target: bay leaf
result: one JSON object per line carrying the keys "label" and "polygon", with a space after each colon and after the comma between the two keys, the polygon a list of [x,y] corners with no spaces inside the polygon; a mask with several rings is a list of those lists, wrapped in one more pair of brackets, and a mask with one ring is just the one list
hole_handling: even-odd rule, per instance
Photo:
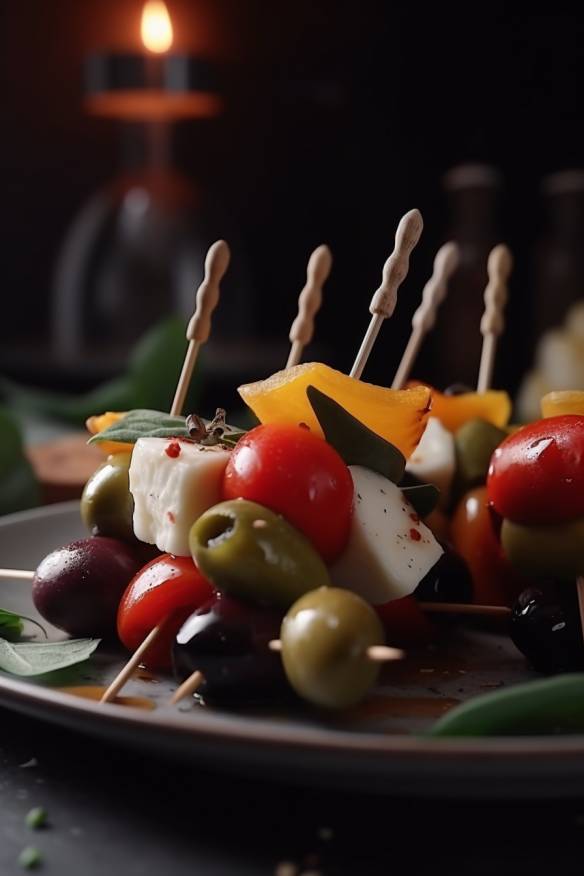
{"label": "bay leaf", "polygon": [[360,465],[386,477],[395,484],[399,483],[405,470],[406,461],[400,450],[367,427],[347,411],[337,402],[310,384],[307,388],[307,396],[327,440],[337,451],[347,465]]}

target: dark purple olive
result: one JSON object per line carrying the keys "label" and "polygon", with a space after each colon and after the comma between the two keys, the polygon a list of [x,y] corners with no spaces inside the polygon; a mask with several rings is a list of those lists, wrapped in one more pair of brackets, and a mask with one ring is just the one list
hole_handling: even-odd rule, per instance
{"label": "dark purple olive", "polygon": [[252,605],[218,592],[215,597],[196,611],[186,620],[178,634],[173,649],[173,665],[176,678],[180,683],[198,669],[205,679],[197,693],[206,703],[219,705],[256,704],[273,701],[290,691],[283,669],[280,654],[272,652],[268,647],[270,640],[279,638],[282,614],[271,609]]}
{"label": "dark purple olive", "polygon": [[37,568],[32,585],[32,596],[35,607],[48,622],[74,636],[87,636],[110,637],[115,636],[117,611],[120,600],[130,580],[145,563],[144,552],[116,539],[104,537],[92,537],[77,541],[56,550],[45,557]]}
{"label": "dark purple olive", "polygon": [[584,645],[576,587],[564,584],[548,583],[537,587],[530,587],[522,592],[513,607],[510,626],[510,634],[514,643],[538,672],[551,673],[573,670],[580,670],[584,668]]}
{"label": "dark purple olive", "polygon": [[472,577],[465,561],[449,544],[441,543],[444,550],[443,554],[418,585],[414,593],[416,599],[422,602],[442,602],[467,603],[472,601],[473,597]]}

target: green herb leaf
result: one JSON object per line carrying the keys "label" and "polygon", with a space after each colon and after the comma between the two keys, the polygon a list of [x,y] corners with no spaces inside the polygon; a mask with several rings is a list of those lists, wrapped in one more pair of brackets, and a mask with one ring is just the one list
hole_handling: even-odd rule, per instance
{"label": "green herb leaf", "polygon": [[0,515],[29,508],[39,503],[39,487],[32,467],[25,455],[22,439],[19,427],[13,416],[4,410],[0,408]]}
{"label": "green herb leaf", "polygon": [[403,476],[406,462],[402,453],[393,445],[375,433],[345,410],[342,406],[313,386],[307,386],[307,396],[327,440],[339,453],[347,465],[360,465],[380,474],[397,484]]}
{"label": "green herb leaf", "polygon": [[17,614],[6,609],[0,608],[0,636],[11,641],[15,641],[19,639],[22,634],[24,627],[24,622],[28,622],[40,628],[46,637],[46,632],[43,626],[37,621],[31,618]]}
{"label": "green herb leaf", "polygon": [[421,518],[425,517],[435,509],[438,503],[440,495],[440,491],[434,485],[428,484],[420,484],[412,486],[400,486],[403,494],[413,507],[416,512]]}
{"label": "green herb leaf", "polygon": [[188,438],[189,434],[186,425],[185,417],[173,416],[164,412],[146,409],[137,409],[131,411],[124,417],[103,431],[93,436],[88,442],[90,444],[105,441],[114,441],[134,444],[140,437],[157,437],[168,438],[177,437]]}
{"label": "green herb leaf", "polygon": [[[124,417],[103,431],[93,436],[87,443],[98,443],[104,441],[113,441],[134,444],[140,437],[189,438],[190,434],[185,418],[181,416],[172,416],[166,412],[144,409],[138,409],[131,411]],[[218,443],[234,446],[246,432],[228,427]],[[205,440],[200,443],[205,444]]]}
{"label": "green herb leaf", "polygon": [[47,812],[45,808],[40,806],[31,808],[25,818],[26,826],[33,830],[37,830],[47,825]]}
{"label": "green herb leaf", "polygon": [[42,855],[38,849],[33,847],[25,847],[21,852],[18,858],[18,863],[21,868],[26,869],[37,869],[42,863],[43,859]]}
{"label": "green herb leaf", "polygon": [[4,639],[0,639],[0,670],[12,674],[25,677],[41,675],[59,670],[87,660],[93,654],[100,642],[100,639],[75,639],[56,642],[36,643],[23,643],[13,644]]}

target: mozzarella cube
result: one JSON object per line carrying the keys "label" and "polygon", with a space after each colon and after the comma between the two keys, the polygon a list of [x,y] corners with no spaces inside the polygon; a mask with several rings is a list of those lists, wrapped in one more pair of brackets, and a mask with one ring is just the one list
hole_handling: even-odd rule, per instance
{"label": "mozzarella cube", "polygon": [[129,483],[135,506],[133,520],[134,533],[140,541],[156,545],[161,551],[180,556],[190,556],[188,537],[193,523],[209,508],[221,501],[221,488],[224,471],[230,456],[230,451],[218,446],[206,447],[187,441],[154,437],[147,437],[138,439],[135,445],[129,471]]}
{"label": "mozzarella cube", "polygon": [[431,532],[422,522],[398,486],[379,474],[361,466],[349,466],[354,485],[355,495],[352,523],[348,543],[343,553],[331,570],[331,578],[336,585],[352,590],[373,604],[381,604],[410,595],[444,552]]}
{"label": "mozzarella cube", "polygon": [[406,470],[424,482],[435,485],[440,491],[440,498],[439,505],[443,508],[447,507],[448,501],[456,466],[455,442],[452,434],[444,427],[439,419],[435,417],[430,417],[425,430],[417,447],[408,461]]}

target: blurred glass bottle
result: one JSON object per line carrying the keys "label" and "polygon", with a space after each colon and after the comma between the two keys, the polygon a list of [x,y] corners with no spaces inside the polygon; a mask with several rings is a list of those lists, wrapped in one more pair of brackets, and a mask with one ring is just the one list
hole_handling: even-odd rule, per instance
{"label": "blurred glass bottle", "polygon": [[499,213],[502,189],[502,176],[496,168],[485,164],[462,164],[450,169],[443,178],[443,185],[447,195],[449,216],[446,238],[454,240],[460,245],[460,264],[449,284],[448,294],[441,308],[436,330],[430,336],[434,370],[431,381],[440,388],[456,382],[475,386],[478,372],[481,345],[480,322],[484,306],[483,296],[487,280],[486,264],[489,252],[500,240]]}
{"label": "blurred glass bottle", "polygon": [[534,293],[533,316],[533,341],[537,340],[544,331],[562,323],[571,304],[584,296],[584,169],[574,169],[553,173],[542,180],[542,194],[545,200],[545,226],[535,249],[532,280]]}

